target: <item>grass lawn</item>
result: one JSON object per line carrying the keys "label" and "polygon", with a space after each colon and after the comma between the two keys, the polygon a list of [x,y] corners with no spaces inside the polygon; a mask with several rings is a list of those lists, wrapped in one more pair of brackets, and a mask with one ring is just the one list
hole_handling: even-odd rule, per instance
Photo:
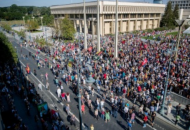
{"label": "grass lawn", "polygon": [[[167,35],[165,36],[171,35],[175,36],[176,34],[177,36],[178,32],[170,32],[165,34]],[[141,37],[141,38],[150,40],[154,40],[153,37],[153,36],[148,37],[148,36],[144,37]],[[154,35],[155,37],[156,40],[158,37],[159,35],[160,37],[159,33],[158,35]]]}

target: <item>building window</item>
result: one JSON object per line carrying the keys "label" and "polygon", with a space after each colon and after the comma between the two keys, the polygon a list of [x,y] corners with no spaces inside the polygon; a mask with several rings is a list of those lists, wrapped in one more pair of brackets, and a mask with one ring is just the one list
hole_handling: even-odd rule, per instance
{"label": "building window", "polygon": [[152,14],[151,13],[150,17],[154,17],[156,15]]}
{"label": "building window", "polygon": [[129,18],[129,14],[123,14],[123,18]]}
{"label": "building window", "polygon": [[70,18],[74,18],[74,14],[70,14]]}
{"label": "building window", "polygon": [[79,18],[79,14],[77,14],[76,13],[75,18]]}
{"label": "building window", "polygon": [[121,14],[120,15],[119,13],[118,18],[121,19]]}
{"label": "building window", "polygon": [[84,15],[82,14],[80,14],[80,19],[83,19],[84,17]]}
{"label": "building window", "polygon": [[149,16],[149,14],[144,14],[144,18],[148,18]]}
{"label": "building window", "polygon": [[142,18],[143,16],[143,14],[138,14],[138,18]]}
{"label": "building window", "polygon": [[104,17],[104,19],[112,19],[112,15],[110,14],[105,14]]}
{"label": "building window", "polygon": [[160,14],[156,14],[156,17],[160,17]]}
{"label": "building window", "polygon": [[136,14],[132,14],[131,13],[130,18],[136,18]]}

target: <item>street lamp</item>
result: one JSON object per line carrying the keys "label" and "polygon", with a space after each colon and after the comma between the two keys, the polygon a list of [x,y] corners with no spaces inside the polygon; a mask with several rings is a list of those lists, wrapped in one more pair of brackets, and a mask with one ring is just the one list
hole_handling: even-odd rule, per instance
{"label": "street lamp", "polygon": [[86,31],[86,17],[85,4],[85,0],[83,0],[83,6],[84,10],[83,8],[84,13],[83,11],[84,15],[84,49],[87,49],[87,44]]}
{"label": "street lamp", "polygon": [[165,87],[164,94],[162,102],[162,105],[160,110],[160,114],[163,115],[164,115],[164,111],[165,103],[166,96],[168,85],[168,83],[170,71],[171,66],[170,68],[171,64],[171,58],[173,53],[171,52],[173,52],[174,44],[173,42],[172,44],[172,50],[171,51],[167,51],[165,54],[169,56],[170,55],[169,61],[168,72],[167,70],[167,75],[165,83]]}
{"label": "street lamp", "polygon": [[118,0],[116,0],[116,13],[115,26],[115,44],[114,57],[117,58],[118,56],[118,52],[117,54],[118,49],[118,45],[117,47],[118,41]]}
{"label": "street lamp", "polygon": [[41,18],[41,22],[42,30],[43,32],[43,22],[42,21],[43,17],[39,17]]}
{"label": "street lamp", "polygon": [[25,26],[25,21],[24,18],[26,17],[23,16],[24,28]]}
{"label": "street lamp", "polygon": [[100,50],[100,22],[99,17],[100,11],[99,4],[99,0],[97,0],[97,52],[101,51]]}
{"label": "street lamp", "polygon": [[33,18],[33,22],[35,17],[31,17]]}
{"label": "street lamp", "polygon": [[80,46],[80,42],[79,44],[79,59],[78,64],[77,68],[78,66],[77,70],[78,80],[77,79],[78,89],[78,95],[79,109],[79,116],[80,126],[80,130],[82,130],[82,117],[81,104],[81,99],[80,86],[79,87],[80,83],[80,78],[79,65],[83,65],[81,63],[81,55]]}
{"label": "street lamp", "polygon": [[175,56],[175,60],[177,60],[178,54],[179,43],[180,41],[181,33],[183,25],[186,23],[190,24],[188,21],[190,20],[190,14],[189,17],[184,20],[176,20],[177,25],[178,23],[179,28],[177,41],[176,52]]}

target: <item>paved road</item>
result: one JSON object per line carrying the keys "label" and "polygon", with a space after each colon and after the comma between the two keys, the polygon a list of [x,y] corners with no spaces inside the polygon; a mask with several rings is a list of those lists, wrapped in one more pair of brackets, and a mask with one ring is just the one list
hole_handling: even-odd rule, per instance
{"label": "paved road", "polygon": [[[35,69],[37,70],[37,74],[36,78],[32,73],[29,77],[29,79],[36,83],[36,86],[40,81],[41,77],[40,76],[42,73],[43,75],[47,72],[49,75],[50,91],[48,91],[44,89],[43,90],[44,99],[46,99],[47,98],[49,105],[55,104],[58,108],[60,112],[60,114],[64,116],[65,118],[66,114],[61,110],[63,110],[64,104],[68,104],[66,102],[60,103],[56,101],[60,99],[58,99],[56,93],[56,86],[54,83],[54,76],[47,67],[45,68],[37,69],[37,65],[36,61],[31,58],[29,58],[29,60],[22,59],[20,54],[19,54],[19,60],[20,58],[21,63],[26,66],[27,64],[30,66],[31,70]],[[127,125],[125,120],[118,114],[117,120],[116,118],[111,117],[111,121],[107,123],[106,123],[101,119],[98,120],[94,119],[93,115],[94,111],[89,111],[87,107],[86,106],[86,111],[85,115],[82,116],[83,122],[86,126],[90,126],[92,124],[94,125],[96,130],[117,130],[121,130],[125,129]],[[76,95],[74,94],[73,93],[69,86],[66,86],[64,83],[64,90],[65,92],[69,92],[71,96],[71,103],[69,103],[71,107],[71,111],[78,119],[78,100]],[[146,130],[169,130],[167,129],[177,130],[177,129],[162,121],[163,120],[156,119],[154,128],[150,127],[150,125],[146,127]],[[133,129],[138,130],[142,129],[142,121],[138,116],[137,119],[135,123],[135,125],[133,125]],[[21,53],[20,52],[20,47],[18,43],[16,40],[10,37],[9,38],[11,42],[12,40],[13,46],[16,46],[18,50],[18,53]],[[23,54],[28,55],[29,51],[28,50],[35,52],[28,48],[27,49],[23,48],[22,51]],[[109,102],[106,102],[105,105],[110,111],[111,108]],[[90,99],[92,99],[92,101],[96,101],[95,100],[98,95],[96,95]],[[40,57],[45,58],[45,56],[41,54],[40,53]],[[44,80],[43,83],[44,84],[45,84]]]}

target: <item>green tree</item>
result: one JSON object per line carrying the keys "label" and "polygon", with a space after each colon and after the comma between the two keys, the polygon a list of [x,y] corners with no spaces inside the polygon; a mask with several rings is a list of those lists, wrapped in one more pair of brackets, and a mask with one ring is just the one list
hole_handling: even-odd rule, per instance
{"label": "green tree", "polygon": [[2,24],[2,28],[4,28],[7,32],[8,30],[8,32],[12,30],[12,29],[9,25],[5,24]]}
{"label": "green tree", "polygon": [[32,20],[28,21],[27,24],[28,28],[27,26],[28,30],[33,31],[39,28],[39,25],[37,21],[35,19],[34,21]]}
{"label": "green tree", "polygon": [[37,37],[35,41],[39,44],[40,47],[43,47],[47,45],[46,40],[43,38],[41,38]]}
{"label": "green tree", "polygon": [[74,28],[74,25],[72,21],[68,19],[68,16],[64,16],[66,17],[61,21],[61,25],[60,28],[62,37],[67,40],[72,40],[74,37],[75,32],[76,32]]}
{"label": "green tree", "polygon": [[173,12],[173,13],[175,20],[179,19],[179,8],[178,4],[176,4],[174,9]]}
{"label": "green tree", "polygon": [[24,30],[22,30],[16,33],[21,37],[25,39],[26,35]]}
{"label": "green tree", "polygon": [[169,1],[167,4],[167,6],[165,10],[165,12],[162,18],[161,23],[162,28],[164,26],[171,27],[175,25],[175,19],[173,14],[171,2]]}

